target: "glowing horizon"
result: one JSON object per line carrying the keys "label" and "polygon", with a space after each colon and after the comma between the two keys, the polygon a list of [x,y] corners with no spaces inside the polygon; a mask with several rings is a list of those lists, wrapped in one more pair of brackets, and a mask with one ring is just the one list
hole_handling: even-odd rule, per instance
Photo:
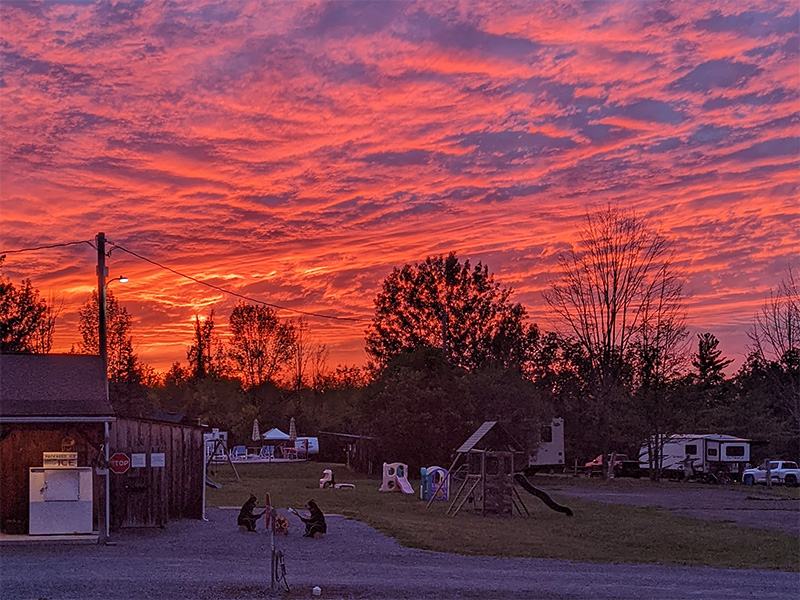
{"label": "glowing horizon", "polygon": [[[113,242],[187,275],[272,303],[304,311],[364,319],[358,322],[310,320],[312,334],[331,349],[330,363],[364,364],[363,338],[380,285],[394,267],[454,251],[463,259],[485,263],[543,329],[554,329],[540,292],[555,273],[557,254],[571,242],[587,210],[613,202],[645,216],[672,241],[685,273],[691,331],[712,332],[737,368],[747,348],[747,328],[790,262],[800,258],[800,141],[800,17],[795,2],[541,2],[238,2],[185,0],[177,2],[5,2],[0,5],[3,46],[0,193],[3,250],[91,239],[101,230]],[[125,275],[130,281],[111,288],[134,318],[133,339],[141,360],[163,371],[175,360],[185,364],[194,316],[215,309],[221,327],[237,301],[117,250],[107,259],[111,277]],[[94,250],[80,245],[7,256],[2,271],[15,283],[28,276],[45,297],[54,293],[64,302],[53,351],[66,351],[78,341],[77,310],[96,285]]]}

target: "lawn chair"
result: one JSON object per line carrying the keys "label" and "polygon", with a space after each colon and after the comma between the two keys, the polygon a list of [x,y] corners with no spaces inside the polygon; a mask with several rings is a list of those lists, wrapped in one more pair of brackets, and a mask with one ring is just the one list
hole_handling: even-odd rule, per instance
{"label": "lawn chair", "polygon": [[273,460],[274,456],[274,446],[263,446],[260,448],[259,457],[260,459],[264,459]]}

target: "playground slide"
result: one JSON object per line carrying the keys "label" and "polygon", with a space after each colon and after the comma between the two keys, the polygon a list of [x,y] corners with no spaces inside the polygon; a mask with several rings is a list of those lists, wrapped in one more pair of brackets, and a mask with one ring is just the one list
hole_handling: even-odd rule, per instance
{"label": "playground slide", "polygon": [[209,487],[211,487],[215,489],[219,489],[223,486],[222,485],[212,480],[206,475],[205,480],[205,484]]}
{"label": "playground slide", "polygon": [[413,494],[414,491],[410,483],[403,477],[398,477],[397,482],[398,486],[403,493],[409,494]]}
{"label": "playground slide", "polygon": [[533,486],[523,474],[517,472],[514,476],[515,482],[519,483],[521,487],[544,502],[548,507],[555,511],[564,513],[568,516],[573,516],[573,512],[570,508],[558,504],[551,499],[548,494]]}

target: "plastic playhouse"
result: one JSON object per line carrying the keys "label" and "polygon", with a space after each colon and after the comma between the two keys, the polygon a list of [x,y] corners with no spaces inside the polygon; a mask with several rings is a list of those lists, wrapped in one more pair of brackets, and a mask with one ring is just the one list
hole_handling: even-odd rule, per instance
{"label": "plastic playhouse", "polygon": [[434,501],[445,501],[449,500],[449,475],[446,469],[438,466],[431,466],[426,468],[424,467],[420,469],[421,477],[420,496],[420,500],[429,501],[432,497]]}
{"label": "plastic playhouse", "polygon": [[383,463],[383,477],[382,484],[378,491],[385,492],[400,492],[413,495],[414,491],[407,478],[408,470],[407,464],[397,462],[395,463]]}

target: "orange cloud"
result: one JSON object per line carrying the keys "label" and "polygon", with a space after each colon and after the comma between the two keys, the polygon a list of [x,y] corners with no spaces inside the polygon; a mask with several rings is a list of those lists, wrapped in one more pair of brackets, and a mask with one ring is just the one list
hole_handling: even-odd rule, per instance
{"label": "orange cloud", "polygon": [[[572,242],[585,211],[612,201],[637,210],[674,241],[679,261],[687,267],[691,327],[717,334],[727,355],[739,358],[746,350],[745,328],[798,249],[798,57],[797,8],[791,3],[542,3],[508,6],[506,2],[356,3],[179,2],[169,3],[3,3],[3,141],[0,152],[3,250],[91,238],[103,230],[110,240],[180,272],[287,308],[362,319],[358,321],[311,321],[312,331],[331,348],[332,362],[364,362],[363,331],[372,313],[372,300],[392,267],[449,251],[489,265],[538,323],[549,323],[541,292],[555,271],[557,253]],[[185,357],[194,315],[214,308],[222,325],[236,300],[117,250],[108,258],[112,276],[126,274],[131,282],[114,290],[134,317],[134,340],[141,358],[161,369]],[[59,293],[64,305],[56,336],[57,349],[66,351],[77,339],[77,310],[95,285],[93,249],[85,245],[8,256],[3,269],[13,280],[29,276],[44,293]]]}

